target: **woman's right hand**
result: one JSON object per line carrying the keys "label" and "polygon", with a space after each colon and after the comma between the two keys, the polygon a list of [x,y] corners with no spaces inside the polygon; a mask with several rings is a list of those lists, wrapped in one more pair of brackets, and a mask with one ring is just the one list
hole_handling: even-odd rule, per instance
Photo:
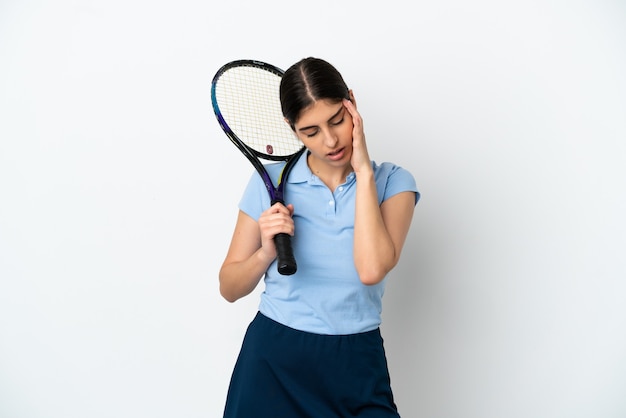
{"label": "woman's right hand", "polygon": [[284,205],[280,203],[276,203],[261,214],[258,220],[261,236],[261,250],[268,260],[274,260],[277,255],[274,240],[275,235],[281,233],[285,233],[291,236],[294,236],[294,222],[292,217],[294,209],[292,204]]}

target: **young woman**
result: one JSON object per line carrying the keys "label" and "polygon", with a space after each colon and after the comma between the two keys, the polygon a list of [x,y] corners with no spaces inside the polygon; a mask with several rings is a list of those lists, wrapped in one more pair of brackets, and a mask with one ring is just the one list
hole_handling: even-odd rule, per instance
{"label": "young woman", "polygon": [[[407,171],[391,163],[378,164],[370,160],[366,145],[362,119],[357,110],[355,97],[337,70],[325,60],[307,57],[292,66],[284,73],[280,88],[280,99],[285,120],[307,149],[293,169],[287,181],[285,194],[287,206],[276,204],[270,207],[269,197],[258,174],[253,174],[240,202],[240,209],[229,250],[220,271],[220,292],[226,300],[233,302],[253,291],[263,277],[265,284],[258,312],[249,326],[232,376],[223,417],[261,418],[340,417],[397,417],[380,329],[382,301],[386,275],[398,262],[419,196],[413,176]],[[293,276],[281,276],[276,269],[273,237],[280,232],[290,234],[298,268]],[[283,163],[270,165],[270,173],[276,181]]]}

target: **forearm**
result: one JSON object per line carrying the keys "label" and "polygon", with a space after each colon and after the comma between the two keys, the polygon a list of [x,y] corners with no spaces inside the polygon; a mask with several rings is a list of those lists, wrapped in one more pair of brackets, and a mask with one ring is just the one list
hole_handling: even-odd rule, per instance
{"label": "forearm", "polygon": [[239,299],[251,293],[256,287],[268,268],[272,261],[264,258],[262,251],[259,249],[248,258],[241,261],[225,261],[219,273],[220,292],[223,297],[230,302],[234,302]]}
{"label": "forearm", "polygon": [[358,174],[357,181],[354,235],[354,260],[357,271],[362,282],[369,285],[379,283],[395,265],[397,261],[397,257],[393,241],[386,228],[378,202],[376,186],[373,172]]}

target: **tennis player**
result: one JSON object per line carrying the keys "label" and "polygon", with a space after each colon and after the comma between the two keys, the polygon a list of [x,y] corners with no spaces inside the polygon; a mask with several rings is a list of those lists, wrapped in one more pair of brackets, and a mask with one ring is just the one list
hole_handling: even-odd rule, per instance
{"label": "tennis player", "polygon": [[[387,274],[398,264],[419,195],[413,175],[400,166],[387,162],[379,164],[371,160],[367,149],[362,119],[357,109],[355,97],[333,65],[319,58],[305,58],[288,68],[282,79],[279,91],[283,116],[307,150],[297,162],[287,180],[284,204],[270,205],[269,196],[259,175],[252,175],[239,204],[239,212],[230,246],[220,271],[220,292],[226,300],[233,302],[249,294],[264,280],[258,311],[248,327],[232,376],[225,405],[224,418],[373,417],[399,417],[393,394],[380,328],[383,296]],[[289,276],[280,275],[276,268],[276,251],[273,238],[278,232],[292,235],[293,252],[298,264],[297,272]],[[267,167],[276,184],[283,163],[273,163]]]}

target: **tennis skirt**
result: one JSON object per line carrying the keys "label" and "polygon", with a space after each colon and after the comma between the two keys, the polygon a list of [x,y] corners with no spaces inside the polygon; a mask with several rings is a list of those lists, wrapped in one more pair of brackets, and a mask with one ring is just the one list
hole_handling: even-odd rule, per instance
{"label": "tennis skirt", "polygon": [[231,379],[224,412],[224,418],[324,418],[345,417],[376,418],[399,417],[391,389],[387,362],[379,329],[353,335],[318,335],[289,328],[257,312],[247,331]]}

